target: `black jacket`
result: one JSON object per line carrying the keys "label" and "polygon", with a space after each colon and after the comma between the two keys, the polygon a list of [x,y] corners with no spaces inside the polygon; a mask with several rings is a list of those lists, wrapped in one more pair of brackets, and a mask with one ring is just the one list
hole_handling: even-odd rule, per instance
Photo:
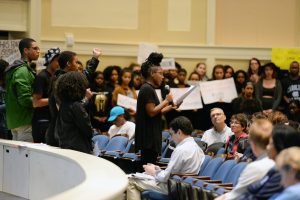
{"label": "black jacket", "polygon": [[91,153],[92,149],[92,145],[91,141],[93,132],[89,117],[89,116],[81,102],[62,102],[59,109],[56,122],[55,130],[55,134],[58,138],[59,146],[66,149],[71,149],[86,153]]}

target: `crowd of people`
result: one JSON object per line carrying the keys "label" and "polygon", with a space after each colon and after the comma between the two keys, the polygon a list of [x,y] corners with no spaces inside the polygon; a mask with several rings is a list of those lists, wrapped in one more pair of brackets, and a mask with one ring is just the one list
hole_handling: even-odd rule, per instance
{"label": "crowd of people", "polygon": [[[217,64],[213,69],[211,79],[206,75],[206,63],[198,63],[192,73],[188,77],[187,70],[177,63],[175,69],[163,70],[160,65],[164,55],[152,52],[142,65],[133,64],[123,69],[119,66],[108,66],[103,71],[96,71],[102,51],[97,48],[93,49],[92,57],[81,70],[76,52],[62,51],[58,48],[50,48],[45,55],[45,68],[37,74],[31,63],[39,58],[40,50],[36,41],[30,38],[20,40],[19,47],[21,58],[10,65],[4,60],[0,60],[0,109],[1,113],[0,130],[1,138],[40,143],[46,143],[53,146],[79,151],[90,154],[93,149],[92,140],[93,134],[105,134],[111,138],[120,135],[135,141],[135,149],[141,153],[141,161],[146,172],[155,177],[156,181],[165,183],[172,172],[195,172],[199,171],[204,153],[191,138],[191,133],[197,129],[208,149],[223,147],[228,160],[237,158],[242,161],[255,161],[247,166],[234,190],[218,198],[223,199],[236,199],[242,195],[244,199],[252,199],[258,195],[272,195],[283,190],[277,177],[294,178],[293,183],[283,179],[283,187],[298,184],[300,169],[298,157],[287,159],[279,153],[293,157],[289,152],[299,152],[298,148],[283,150],[292,146],[300,146],[299,128],[300,118],[300,87],[299,64],[296,60],[290,64],[289,72],[285,73],[271,62],[262,66],[258,58],[250,58],[248,71],[240,70],[234,71],[233,66]],[[180,105],[174,104],[172,94],[168,88],[181,88],[190,86],[187,81],[214,81],[233,77],[238,95],[231,103],[218,102],[206,105],[201,109],[182,111],[178,109]],[[161,135],[163,129],[168,129],[177,145],[166,170],[161,169],[155,165],[157,158],[161,151],[162,139]],[[156,182],[146,183],[131,179],[128,195],[137,196],[137,188],[150,189],[166,192],[166,184],[157,185]],[[128,109],[118,106],[118,94],[137,99],[137,109]],[[262,190],[266,186],[275,188],[272,194],[267,190]],[[161,97],[157,96],[156,89],[161,90]],[[265,175],[269,178],[262,183]],[[283,199],[282,194],[276,199]],[[274,160],[277,162],[277,169]]]}

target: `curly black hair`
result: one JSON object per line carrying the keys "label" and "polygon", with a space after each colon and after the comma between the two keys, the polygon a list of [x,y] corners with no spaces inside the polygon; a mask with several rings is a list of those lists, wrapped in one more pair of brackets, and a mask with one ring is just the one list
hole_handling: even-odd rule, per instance
{"label": "curly black hair", "polygon": [[73,102],[82,100],[85,96],[86,90],[88,86],[88,81],[85,76],[81,73],[76,71],[72,71],[64,74],[58,78],[56,88],[57,86],[56,93],[57,96],[61,102]]}
{"label": "curly black hair", "polygon": [[151,70],[152,67],[156,67],[161,65],[160,64],[163,58],[163,54],[154,52],[153,53],[152,52],[143,64],[142,63],[141,70],[142,75],[146,80],[149,77]]}
{"label": "curly black hair", "polygon": [[111,65],[113,66],[108,66],[104,69],[103,73],[104,77],[104,80],[108,83],[112,82],[111,81],[111,76],[113,71],[116,70],[119,76],[121,72],[121,67],[116,65]]}

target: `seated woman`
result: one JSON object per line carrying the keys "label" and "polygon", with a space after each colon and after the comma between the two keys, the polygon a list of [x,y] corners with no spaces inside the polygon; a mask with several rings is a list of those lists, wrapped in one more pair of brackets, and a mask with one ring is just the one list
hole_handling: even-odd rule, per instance
{"label": "seated woman", "polygon": [[230,136],[225,146],[225,154],[227,154],[228,158],[232,158],[236,156],[241,157],[247,147],[249,146],[247,130],[247,122],[248,124],[247,116],[244,114],[236,114],[231,117],[230,125],[231,129],[231,131],[235,134],[231,136]]}

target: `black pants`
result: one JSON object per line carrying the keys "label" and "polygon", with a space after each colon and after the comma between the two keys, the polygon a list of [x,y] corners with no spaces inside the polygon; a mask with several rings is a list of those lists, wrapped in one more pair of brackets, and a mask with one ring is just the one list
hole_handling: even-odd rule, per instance
{"label": "black pants", "polygon": [[158,153],[150,149],[142,149],[141,152],[141,164],[143,165],[149,163],[156,164],[157,158],[158,157]]}
{"label": "black pants", "polygon": [[49,120],[43,119],[45,120],[33,120],[32,123],[32,133],[33,139],[35,143],[46,143],[45,139],[45,135],[48,127],[49,125]]}

